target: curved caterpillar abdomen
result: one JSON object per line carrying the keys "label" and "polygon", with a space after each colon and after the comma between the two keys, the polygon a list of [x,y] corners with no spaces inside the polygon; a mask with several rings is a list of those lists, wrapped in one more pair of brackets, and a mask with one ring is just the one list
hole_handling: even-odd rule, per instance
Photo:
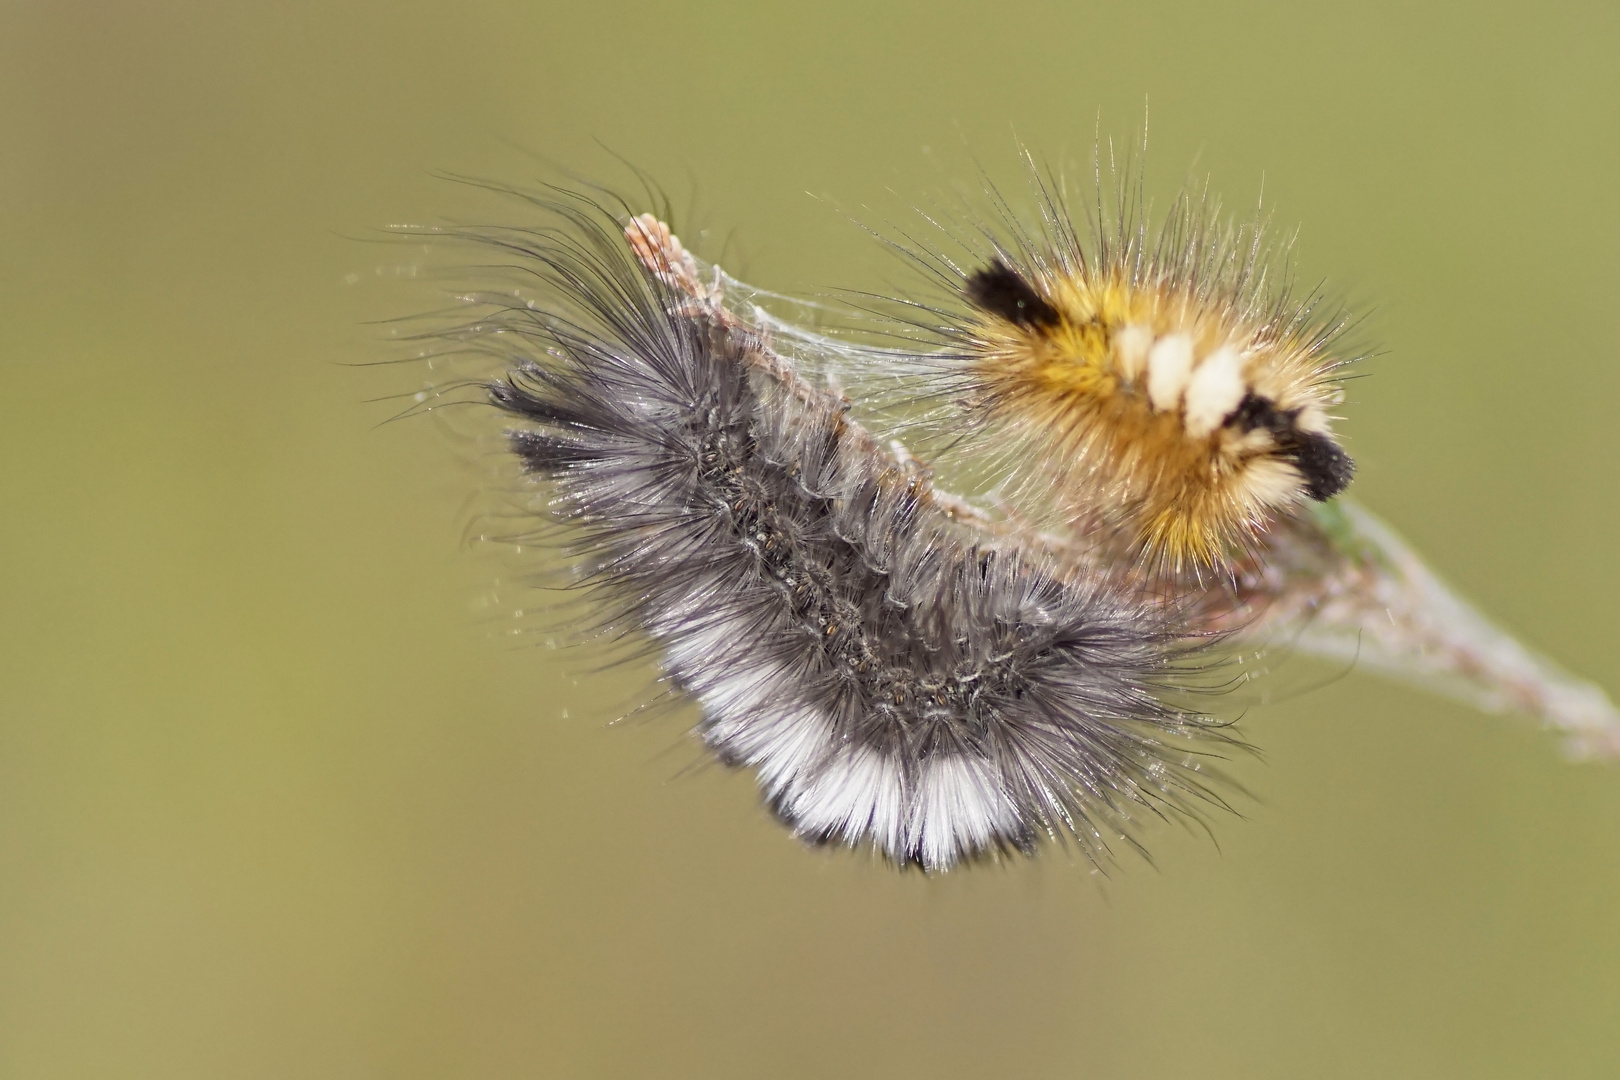
{"label": "curved caterpillar abdomen", "polygon": [[612,220],[569,208],[566,231],[478,236],[515,252],[547,288],[539,302],[503,302],[473,329],[510,369],[488,389],[492,402],[519,422],[509,437],[528,474],[553,488],[552,514],[573,527],[582,583],[616,624],[638,626],[661,647],[667,679],[699,705],[701,737],[723,762],[754,769],[770,807],[796,834],[813,842],[869,843],[897,862],[937,870],[974,856],[1033,847],[1042,833],[1073,835],[1090,854],[1129,832],[1134,812],[1190,809],[1208,798],[1191,738],[1212,732],[1209,720],[1161,700],[1163,691],[1177,684],[1191,650],[1173,607],[1063,567],[1032,541],[997,530],[931,486],[926,470],[877,442],[847,416],[842,398],[804,383],[755,333],[689,280],[684,290],[646,268],[648,252],[679,245],[650,218],[631,221],[627,245]]}

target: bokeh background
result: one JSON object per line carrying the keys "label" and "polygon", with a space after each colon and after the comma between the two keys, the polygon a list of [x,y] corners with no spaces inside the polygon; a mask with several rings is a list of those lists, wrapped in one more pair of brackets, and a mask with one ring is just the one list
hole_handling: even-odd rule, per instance
{"label": "bokeh background", "polygon": [[480,605],[497,570],[463,541],[473,473],[431,420],[391,424],[380,396],[414,388],[420,373],[360,365],[388,354],[376,319],[420,309],[425,295],[379,227],[470,215],[470,196],[439,170],[527,182],[552,161],[611,178],[616,151],[668,184],[711,232],[701,245],[746,279],[784,291],[883,285],[896,266],[843,212],[916,200],[985,168],[1011,176],[1016,143],[1083,164],[1098,129],[1130,142],[1148,115],[1150,180],[1167,193],[1192,169],[1239,207],[1264,196],[1282,226],[1301,225],[1297,267],[1374,309],[1368,332],[1385,350],[1354,386],[1347,432],[1361,466],[1356,491],[1488,611],[1564,664],[1618,691],[1620,402],[1619,7],[1594,3],[752,3],[215,3],[38,1],[0,7],[0,1076],[11,1077],[1594,1077],[1620,1074],[1620,767],[1570,765],[1529,721],[1487,716],[1355,673],[1246,716],[1265,757],[1238,767],[1258,798],[1207,836],[1159,828],[1154,868],[1129,859],[1105,879],[1072,855],[924,880],[845,854],[807,853],[763,815],[747,777],[693,770],[683,721],[608,727],[630,677],[500,637]]}

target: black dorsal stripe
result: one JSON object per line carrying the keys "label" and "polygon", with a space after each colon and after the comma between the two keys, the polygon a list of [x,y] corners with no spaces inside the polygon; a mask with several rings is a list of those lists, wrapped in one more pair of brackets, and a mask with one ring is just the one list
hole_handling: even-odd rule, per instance
{"label": "black dorsal stripe", "polygon": [[964,284],[964,292],[968,300],[976,307],[1018,325],[1032,329],[1055,326],[1062,320],[1055,307],[1040,295],[1030,283],[1002,261],[997,260],[988,267],[971,274]]}

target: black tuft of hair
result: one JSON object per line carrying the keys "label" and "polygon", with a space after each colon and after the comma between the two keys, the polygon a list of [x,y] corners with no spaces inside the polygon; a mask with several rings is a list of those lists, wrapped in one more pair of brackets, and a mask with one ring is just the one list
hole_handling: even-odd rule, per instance
{"label": "black tuft of hair", "polygon": [[1313,500],[1324,501],[1341,493],[1352,480],[1355,468],[1353,459],[1330,437],[1320,432],[1301,432],[1297,426],[1297,410],[1278,410],[1271,400],[1250,392],[1225,422],[1246,433],[1263,428],[1271,433],[1281,452],[1293,462],[1305,479],[1307,493]]}
{"label": "black tuft of hair", "polygon": [[964,293],[969,302],[980,309],[1023,327],[1033,329],[1056,326],[1062,319],[1058,310],[1037,292],[1033,286],[1004,262],[997,260],[989,266],[970,275],[964,285]]}
{"label": "black tuft of hair", "polygon": [[1287,436],[1292,429],[1293,417],[1277,409],[1274,403],[1268,398],[1249,392],[1226,420],[1226,424],[1246,433],[1259,429],[1265,429],[1280,441]]}
{"label": "black tuft of hair", "polygon": [[1341,493],[1348,485],[1353,477],[1355,469],[1354,463],[1347,453],[1330,438],[1322,433],[1307,433],[1299,436],[1292,457],[1306,481],[1308,494],[1313,500],[1324,501]]}

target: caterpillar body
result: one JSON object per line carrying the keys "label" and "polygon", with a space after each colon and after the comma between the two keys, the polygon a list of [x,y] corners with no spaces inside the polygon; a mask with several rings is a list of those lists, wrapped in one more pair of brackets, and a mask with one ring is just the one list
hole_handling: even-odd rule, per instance
{"label": "caterpillar body", "polygon": [[916,416],[915,402],[932,400],[937,462],[964,461],[989,473],[997,498],[1091,550],[1110,549],[1110,559],[1177,590],[1199,590],[1212,581],[1231,581],[1235,567],[1260,550],[1275,523],[1345,491],[1355,466],[1332,429],[1344,369],[1359,358],[1344,341],[1350,317],[1319,293],[1296,296],[1259,219],[1234,224],[1207,198],[1178,197],[1158,225],[1150,225],[1127,173],[1112,201],[1100,199],[1080,226],[1059,182],[1045,182],[1030,162],[1040,218],[1023,222],[994,191],[990,226],[977,223],[982,215],[930,218],[937,240],[899,244],[947,296],[885,304],[913,332],[917,347],[844,352],[855,372],[901,366],[909,374],[866,396],[888,399],[897,417]]}

